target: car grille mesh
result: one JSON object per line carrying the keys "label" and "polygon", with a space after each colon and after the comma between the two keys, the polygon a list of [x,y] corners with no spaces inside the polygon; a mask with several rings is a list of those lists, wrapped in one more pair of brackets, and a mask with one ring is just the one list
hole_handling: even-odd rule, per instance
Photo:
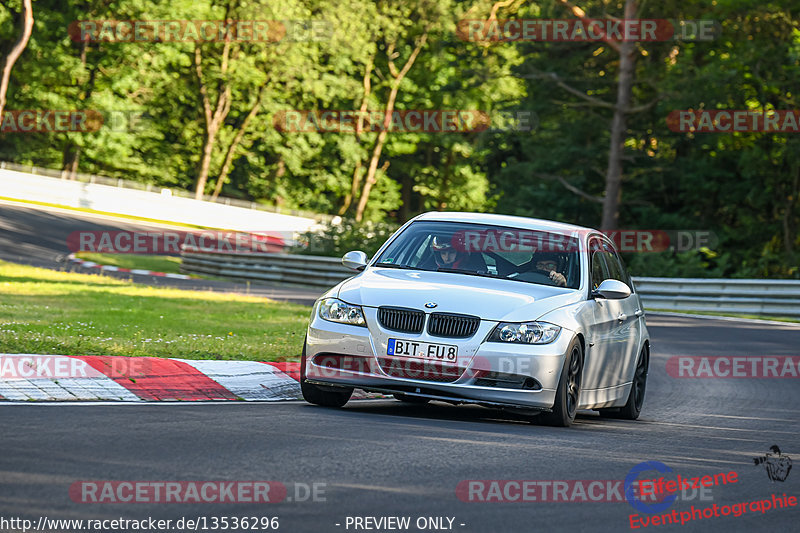
{"label": "car grille mesh", "polygon": [[380,323],[384,328],[395,331],[410,333],[421,333],[423,329],[425,314],[421,311],[408,309],[385,307],[378,308],[378,318]]}
{"label": "car grille mesh", "polygon": [[432,313],[428,322],[428,332],[432,335],[441,337],[464,338],[470,337],[474,335],[478,328],[480,323],[480,318],[475,316],[439,313]]}

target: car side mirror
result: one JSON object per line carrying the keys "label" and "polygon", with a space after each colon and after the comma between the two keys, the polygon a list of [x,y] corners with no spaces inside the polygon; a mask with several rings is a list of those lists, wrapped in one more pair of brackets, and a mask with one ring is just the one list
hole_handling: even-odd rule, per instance
{"label": "car side mirror", "polygon": [[624,299],[631,295],[631,290],[628,285],[621,281],[613,279],[605,279],[592,294],[595,297],[603,298],[611,300]]}
{"label": "car side mirror", "polygon": [[368,259],[366,254],[362,251],[350,251],[345,254],[342,258],[342,264],[346,267],[358,271],[362,271],[365,269],[366,265]]}

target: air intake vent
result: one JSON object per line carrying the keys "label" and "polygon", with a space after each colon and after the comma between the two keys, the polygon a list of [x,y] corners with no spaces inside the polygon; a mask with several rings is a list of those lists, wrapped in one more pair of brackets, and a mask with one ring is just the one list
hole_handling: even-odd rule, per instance
{"label": "air intake vent", "polygon": [[389,376],[397,378],[446,383],[451,383],[459,379],[461,375],[465,372],[466,368],[450,365],[428,360],[422,360],[391,358],[378,358],[381,369]]}
{"label": "air intake vent", "polygon": [[480,322],[480,318],[476,316],[439,313],[432,313],[428,323],[428,331],[430,335],[442,337],[461,338],[467,338],[473,336],[479,327]]}
{"label": "air intake vent", "polygon": [[410,309],[386,307],[382,307],[378,309],[378,318],[381,325],[385,328],[394,331],[409,333],[421,333],[423,329],[425,314],[421,311]]}

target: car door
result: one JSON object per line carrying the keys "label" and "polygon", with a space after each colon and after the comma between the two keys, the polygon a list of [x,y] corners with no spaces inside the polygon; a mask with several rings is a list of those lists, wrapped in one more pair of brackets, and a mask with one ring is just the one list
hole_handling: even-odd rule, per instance
{"label": "car door", "polygon": [[[617,319],[622,307],[617,301],[594,298],[590,301],[592,317],[592,325],[586,332],[586,350],[583,387],[587,389],[596,389],[608,387],[615,382],[618,371],[613,369],[615,357],[614,352],[620,349],[619,340],[615,335]],[[600,239],[595,237],[590,239],[588,244],[591,285],[589,289],[593,292],[608,276],[608,268],[606,264],[604,250]]]}
{"label": "car door", "polygon": [[623,383],[631,379],[636,362],[641,335],[641,316],[643,315],[638,298],[634,291],[632,282],[619,255],[609,242],[602,241],[604,255],[609,277],[626,283],[631,289],[631,295],[626,298],[616,301],[619,307],[614,335],[619,338],[619,356],[621,360],[615,361],[613,366],[619,369],[615,379],[616,384]]}

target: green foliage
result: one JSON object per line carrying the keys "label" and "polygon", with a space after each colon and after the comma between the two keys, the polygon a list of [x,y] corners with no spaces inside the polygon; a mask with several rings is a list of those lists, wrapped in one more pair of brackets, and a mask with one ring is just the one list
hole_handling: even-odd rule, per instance
{"label": "green foliage", "polygon": [[680,252],[670,251],[651,253],[626,254],[624,258],[631,275],[641,277],[673,277],[696,278],[717,278],[726,276],[727,257],[719,257],[710,250],[700,250],[689,252]]}
{"label": "green foliage", "polygon": [[[286,110],[352,110],[361,108],[366,66],[372,62],[367,110],[384,110],[394,77],[425,31],[428,39],[397,91],[396,110],[475,110],[494,116],[503,111],[527,112],[534,116],[532,131],[504,130],[450,133],[394,131],[387,137],[363,219],[395,225],[427,210],[492,211],[596,226],[600,221],[609,148],[609,131],[617,89],[619,54],[607,43],[542,42],[476,43],[457,38],[458,20],[488,18],[494,6],[497,18],[565,19],[573,14],[561,0],[497,2],[493,0],[231,0],[90,0],[84,1],[36,0],[34,35],[12,71],[7,109],[101,110],[108,121],[98,132],[0,133],[0,159],[61,169],[77,161],[77,171],[138,180],[164,186],[194,189],[205,138],[202,98],[194,63],[196,49],[201,51],[204,83],[213,102],[226,85],[231,90],[231,108],[220,129],[211,160],[207,192],[212,190],[228,149],[263,86],[261,107],[238,145],[222,195],[336,215],[344,211],[356,168],[367,169],[378,133],[294,132],[275,128],[275,116]],[[674,109],[800,109],[800,20],[795,1],[718,0],[710,12],[706,1],[639,2],[641,19],[716,19],[723,31],[712,41],[672,41],[637,43],[632,108],[625,133],[620,228],[712,230],[719,238],[715,259],[696,254],[652,254],[630,259],[638,275],[712,275],[766,277],[800,277],[800,135],[757,132],[679,133],[668,130],[665,118]],[[227,73],[222,75],[224,42],[79,43],[70,39],[67,29],[76,20],[198,20],[223,18],[230,4],[232,18],[325,21],[332,32],[321,39],[233,43]],[[328,229],[321,250],[328,254],[366,246],[359,240],[340,248],[335,242],[373,232],[344,224],[348,229]],[[593,18],[622,17],[623,1],[587,0],[575,3]],[[16,36],[12,0],[0,7],[0,42],[6,50]],[[352,214],[360,189],[345,216]]]}
{"label": "green foliage", "polygon": [[371,258],[380,247],[398,228],[397,224],[369,221],[360,223],[346,219],[337,224],[333,223],[324,225],[320,229],[303,234],[300,239],[301,244],[291,251],[301,254],[340,257],[349,251],[359,250],[364,252]]}

